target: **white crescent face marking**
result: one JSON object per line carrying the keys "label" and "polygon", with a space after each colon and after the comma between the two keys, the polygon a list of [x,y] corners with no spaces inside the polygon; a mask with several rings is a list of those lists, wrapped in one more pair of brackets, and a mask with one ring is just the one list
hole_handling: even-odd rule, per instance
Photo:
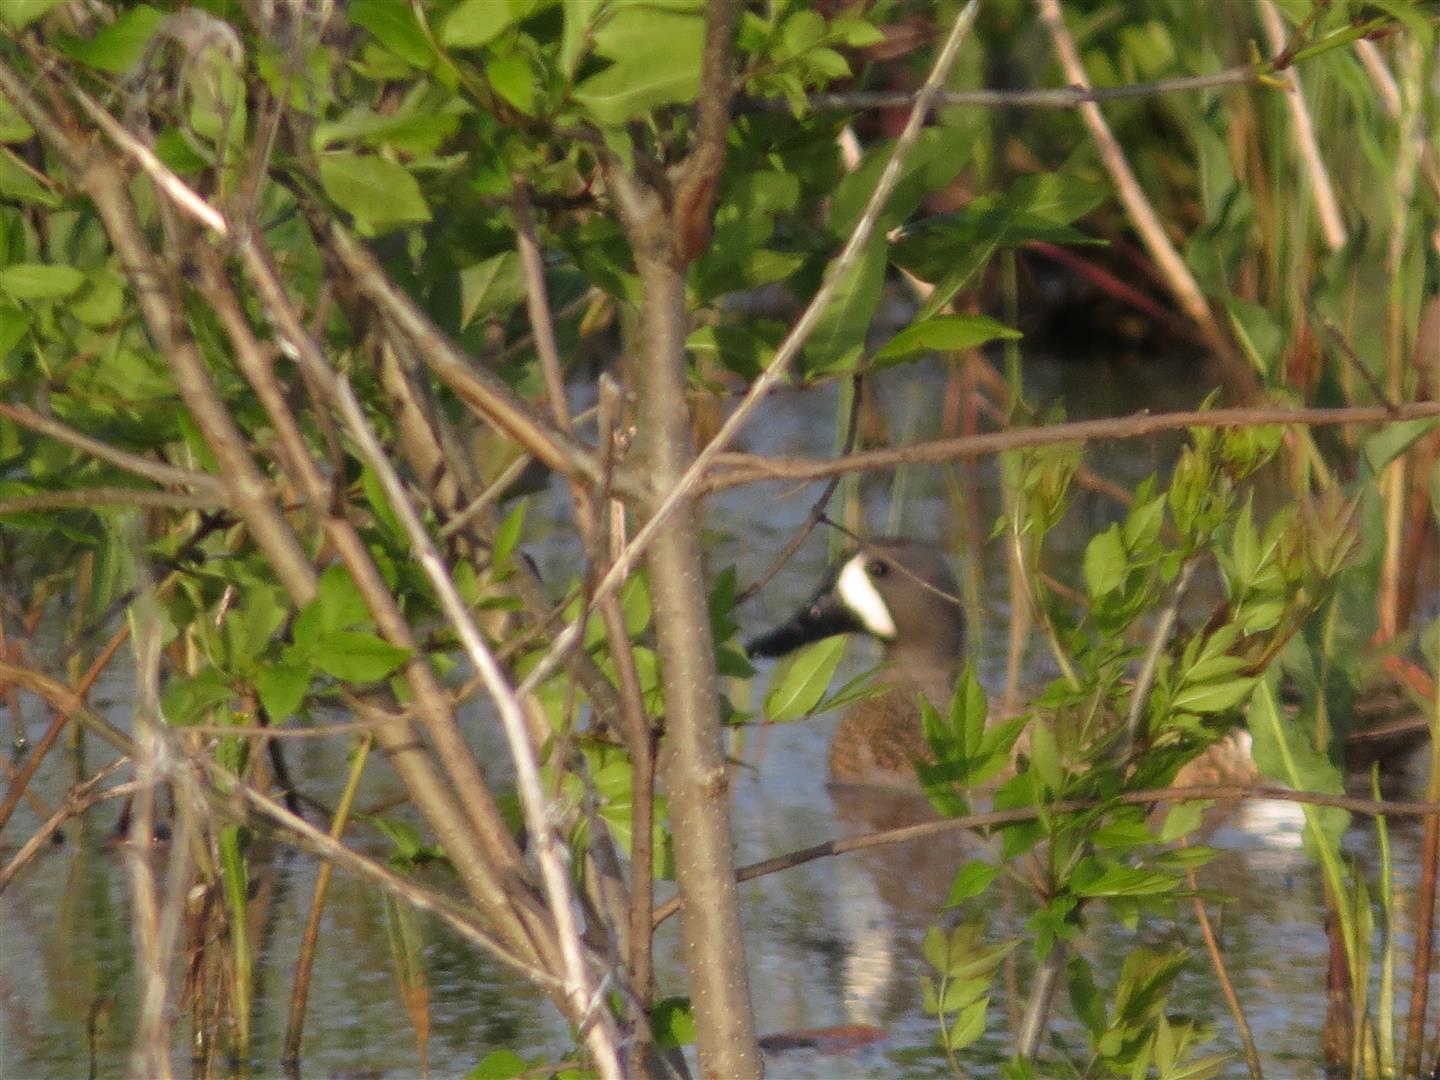
{"label": "white crescent face marking", "polygon": [[870,633],[883,640],[893,640],[896,635],[896,629],[890,610],[876,588],[865,568],[865,556],[858,553],[845,564],[837,580],[837,592],[842,602],[855,614]]}

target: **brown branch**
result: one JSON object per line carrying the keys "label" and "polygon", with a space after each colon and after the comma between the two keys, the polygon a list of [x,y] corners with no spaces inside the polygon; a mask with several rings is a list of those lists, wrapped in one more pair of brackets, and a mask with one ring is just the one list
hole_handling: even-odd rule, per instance
{"label": "brown branch", "polygon": [[1187,870],[1187,881],[1190,887],[1197,920],[1224,998],[1235,1022],[1237,1034],[1241,1042],[1248,1069],[1253,1080],[1262,1080],[1263,1076],[1259,1054],[1249,1025],[1232,981],[1229,976],[1221,947],[1210,920],[1198,886],[1195,871]]}
{"label": "brown branch", "polygon": [[225,506],[223,495],[213,499],[200,494],[109,487],[103,488],[78,489],[0,499],[0,516],[40,510],[90,509],[101,507],[144,507],[158,509],[201,510]]}
{"label": "brown branch", "polygon": [[713,224],[713,212],[728,144],[735,85],[732,70],[732,48],[739,0],[711,0],[706,6],[704,51],[697,105],[696,137],[693,148],[680,166],[674,184],[674,204],[671,210],[673,252],[678,265],[686,265],[701,254],[709,241]]}
{"label": "brown branch", "polygon": [[[1215,784],[1125,792],[1111,800],[1089,799],[1063,800],[1056,803],[986,812],[872,832],[827,841],[739,868],[735,876],[739,883],[847,852],[904,843],[958,830],[982,830],[1031,821],[1043,816],[1084,813],[1109,804],[1126,805],[1221,800],[1260,801],[1281,801],[1343,809],[1362,816],[1414,817],[1432,819],[1440,817],[1440,802],[1366,799],[1359,797],[1298,791],[1287,788]],[[656,910],[657,926],[681,908],[681,898],[676,896]]]}
{"label": "brown branch", "polygon": [[114,798],[132,796],[139,788],[138,782],[130,781],[96,794],[93,788],[120,769],[130,764],[128,757],[121,757],[112,762],[87,780],[75,784],[66,795],[61,804],[27,840],[0,872],[0,894],[4,891],[22,869],[37,856],[47,843],[56,837],[65,821],[84,813],[97,804]]}
{"label": "brown branch", "polygon": [[856,453],[841,459],[771,459],[757,455],[730,453],[720,455],[717,462],[726,469],[707,480],[704,490],[711,492],[760,481],[787,480],[814,480],[842,474],[889,469],[908,464],[936,464],[967,457],[987,456],[1017,449],[1091,440],[1140,438],[1164,431],[1192,427],[1244,427],[1271,424],[1322,426],[1378,423],[1440,416],[1440,402],[1413,402],[1394,407],[1364,406],[1341,408],[1245,408],[1184,411],[1054,424],[1041,427],[932,440],[906,446]]}
{"label": "brown branch", "polygon": [[[1258,69],[1251,65],[1243,65],[1206,75],[1188,76],[1102,88],[1079,86],[1033,89],[994,89],[942,90],[935,96],[936,107],[970,106],[986,108],[1037,108],[1074,109],[1088,103],[1099,103],[1237,85],[1255,85],[1261,82]],[[907,107],[915,103],[915,91],[850,91],[812,94],[806,101],[812,110],[868,110]],[[788,99],[744,99],[738,106],[739,111],[766,111],[789,112],[793,108]]]}
{"label": "brown branch", "polygon": [[224,504],[225,494],[222,482],[209,474],[162,463],[140,455],[121,450],[22,405],[0,402],[0,416],[38,433],[57,440],[132,474],[162,485],[191,489],[209,499],[208,505]]}

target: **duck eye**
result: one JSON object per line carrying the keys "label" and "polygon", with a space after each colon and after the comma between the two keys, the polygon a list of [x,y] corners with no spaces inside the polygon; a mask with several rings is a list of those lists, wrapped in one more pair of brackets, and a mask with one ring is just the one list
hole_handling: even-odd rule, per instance
{"label": "duck eye", "polygon": [[867,570],[872,577],[878,578],[882,578],[886,576],[889,570],[889,566],[886,562],[879,560],[874,560],[869,563]]}

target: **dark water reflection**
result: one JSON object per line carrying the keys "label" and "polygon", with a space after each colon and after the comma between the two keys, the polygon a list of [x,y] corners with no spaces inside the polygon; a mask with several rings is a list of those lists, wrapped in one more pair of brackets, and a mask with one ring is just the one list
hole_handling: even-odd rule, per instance
{"label": "dark water reflection", "polygon": [[[867,1023],[890,1033],[883,1042],[841,1056],[794,1050],[769,1059],[771,1076],[927,1076],[951,1072],[920,1006],[920,940],[975,841],[953,836],[815,862],[741,886],[756,1010],[767,1033]],[[103,844],[116,812],[102,807],[0,895],[0,1076],[13,1077],[123,1076],[137,1009],[124,866]],[[1273,1075],[1316,1077],[1326,958],[1320,876],[1297,848],[1269,846],[1239,826],[1216,836],[1224,852],[1207,870],[1203,886],[1232,897],[1221,929],[1232,978]],[[416,1041],[400,999],[386,939],[384,905],[374,891],[336,874],[322,932],[306,1028],[303,1075],[408,1077],[417,1071]],[[921,813],[915,805],[826,790],[824,769],[833,716],[736,735],[736,829],[739,860],[748,862]],[[433,925],[426,950],[431,1006],[430,1065],[436,1076],[460,1075],[493,1048],[512,1047],[529,1056],[563,1053],[570,1036],[541,995]],[[270,897],[257,974],[253,1073],[276,1076],[295,961],[315,873],[312,861],[283,852],[255,861]],[[1185,365],[1123,367],[1036,362],[1025,371],[1031,400],[1063,397],[1072,418],[1192,406],[1203,390]],[[706,525],[713,570],[734,563],[742,583],[754,579],[804,517],[820,486],[763,485],[719,494],[708,505]],[[862,481],[859,495],[871,531],[899,530],[930,539],[952,538],[958,528],[944,473],[930,469]],[[824,456],[833,450],[837,394],[833,391],[775,398],[745,431],[746,450]],[[922,368],[893,373],[878,389],[891,429],[913,439],[937,434],[944,373]],[[1135,940],[1203,949],[1190,912],[1173,921],[1145,920],[1134,931],[1096,919],[1077,947],[1112,980],[1118,960]],[[998,551],[970,552],[987,618],[972,642],[982,677],[993,687],[1004,669],[1007,588]],[[822,572],[830,538],[817,533],[765,593],[739,613],[744,631],[758,630],[792,610]],[[1127,486],[1169,461],[1178,439],[1164,438],[1091,449],[1086,463]],[[345,748],[337,739],[296,743],[291,764],[309,792],[333,805],[345,773]],[[1183,978],[1176,999],[1193,1017],[1218,1029],[1215,1046],[1236,1049],[1228,1015],[1202,955]],[[1010,1049],[1003,982],[992,1005],[992,1036],[964,1053],[968,1073],[991,1075]],[[1057,558],[1073,555],[1118,512],[1098,498],[1085,497],[1057,540]],[[533,551],[550,578],[564,580],[575,563],[561,526],[545,527],[535,506]],[[1417,830],[1395,829],[1396,899],[1407,910],[1416,875]],[[685,993],[674,919],[656,941],[661,995]],[[996,466],[977,464],[975,518],[986,536],[999,508]],[[42,769],[35,789],[52,805],[76,776],[74,761],[57,750]],[[372,769],[358,804],[377,806],[400,789],[382,764]],[[992,936],[1019,932],[1028,912],[1021,899],[991,909]],[[118,677],[99,688],[112,720],[127,727],[130,687]],[[6,859],[39,822],[23,805],[0,845]],[[504,758],[492,725],[477,709],[471,730],[491,761]],[[1373,862],[1373,830],[1359,824],[1350,843],[1361,863]],[[763,700],[766,671],[751,688],[732,687],[739,706]],[[851,648],[842,677],[874,664],[872,652]],[[26,713],[35,738],[46,721],[32,705]],[[177,1046],[177,1071],[189,1073],[188,1051]],[[1399,955],[1405,956],[1411,930],[1403,928]],[[102,763],[93,747],[85,766]]]}

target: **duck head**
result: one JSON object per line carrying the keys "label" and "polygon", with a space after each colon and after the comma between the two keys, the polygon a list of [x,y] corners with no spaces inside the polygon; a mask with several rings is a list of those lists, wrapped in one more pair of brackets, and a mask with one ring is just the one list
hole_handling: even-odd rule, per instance
{"label": "duck head", "polygon": [[832,570],[812,599],[786,623],[749,642],[748,651],[754,657],[778,657],[822,638],[849,633],[866,634],[882,642],[885,660],[897,679],[914,685],[938,705],[947,700],[964,658],[965,626],[956,583],[942,550],[932,545],[903,539],[886,538],[864,541]]}

